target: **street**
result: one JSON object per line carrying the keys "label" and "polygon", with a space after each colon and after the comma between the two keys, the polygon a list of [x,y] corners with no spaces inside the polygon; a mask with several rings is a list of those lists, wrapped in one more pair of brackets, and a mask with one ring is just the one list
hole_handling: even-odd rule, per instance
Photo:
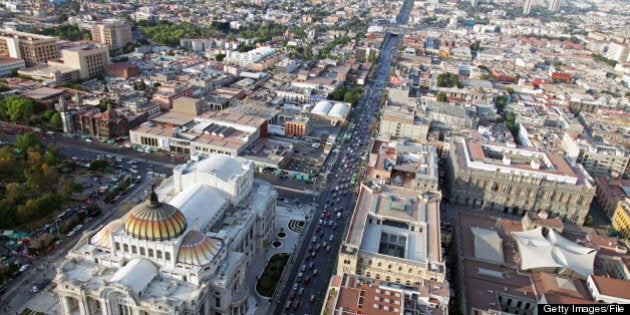
{"label": "street", "polygon": [[[288,275],[286,282],[280,283],[273,300],[274,314],[289,314],[294,313],[317,314],[321,311],[331,276],[336,273],[335,267],[341,240],[345,234],[356,200],[354,189],[349,183],[353,173],[357,171],[361,162],[359,158],[361,153],[367,151],[370,140],[370,123],[375,114],[380,102],[383,90],[388,80],[392,56],[397,52],[399,37],[388,34],[384,43],[373,82],[366,84],[363,95],[354,111],[353,122],[356,126],[350,142],[340,148],[339,157],[331,169],[327,183],[319,196],[314,217],[309,217],[300,239],[301,245],[298,252],[294,254],[285,271]],[[397,21],[404,23],[408,17],[408,9],[411,2],[406,0]],[[324,250],[325,246],[330,246],[330,252]],[[341,213],[341,217],[337,219],[337,213]],[[346,129],[342,132],[353,132]]]}

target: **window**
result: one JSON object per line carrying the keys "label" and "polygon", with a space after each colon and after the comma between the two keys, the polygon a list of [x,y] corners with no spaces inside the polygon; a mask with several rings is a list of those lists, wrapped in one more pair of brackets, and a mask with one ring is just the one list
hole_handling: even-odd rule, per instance
{"label": "window", "polygon": [[221,299],[219,298],[215,298],[215,304],[217,308],[220,308],[221,306]]}
{"label": "window", "polygon": [[125,252],[129,252],[129,249],[127,244],[123,244],[123,251]]}
{"label": "window", "polygon": [[116,251],[120,250],[120,243],[119,242],[115,242],[115,250],[118,250]]}
{"label": "window", "polygon": [[134,245],[132,245],[131,250],[132,250],[132,254],[137,254],[137,247]]}
{"label": "window", "polygon": [[166,260],[170,260],[171,259],[170,252],[165,252],[165,258]]}
{"label": "window", "polygon": [[162,259],[162,251],[158,250],[156,251],[157,257],[157,259]]}
{"label": "window", "polygon": [[149,248],[148,251],[148,256],[150,257],[154,257],[154,254],[153,249]]}
{"label": "window", "polygon": [[145,248],[144,247],[140,247],[140,255],[144,255],[142,256],[146,255],[145,252]]}

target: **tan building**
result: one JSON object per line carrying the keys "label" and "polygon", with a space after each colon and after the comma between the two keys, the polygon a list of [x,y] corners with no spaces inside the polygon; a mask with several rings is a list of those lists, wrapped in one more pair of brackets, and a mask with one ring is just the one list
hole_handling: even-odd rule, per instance
{"label": "tan building", "polygon": [[630,234],[630,199],[626,198],[618,202],[616,211],[615,212],[612,221],[613,228],[620,233],[623,237],[627,238]]}
{"label": "tan building", "polygon": [[59,58],[60,56],[59,50],[57,46],[57,39],[53,37],[34,34],[22,32],[12,31],[4,29],[0,29],[0,55],[7,56],[14,58],[24,59],[26,67],[50,60]]}
{"label": "tan building", "polygon": [[106,45],[91,43],[86,44],[62,50],[62,58],[60,59],[48,61],[48,64],[55,67],[75,69],[79,71],[79,79],[89,79],[104,73],[105,67],[109,62],[109,50]]}
{"label": "tan building", "polygon": [[426,141],[429,128],[429,122],[421,119],[416,113],[416,109],[396,106],[385,106],[381,119],[379,131],[381,135],[393,137],[403,137],[418,141]]}
{"label": "tan building", "polygon": [[430,193],[421,194],[414,190],[386,185],[380,186],[369,182],[369,186],[362,184],[346,237],[342,241],[338,258],[337,275],[352,273],[407,286],[423,284],[426,279],[442,282],[445,280],[446,268],[441,256],[441,247],[439,215],[439,195]]}
{"label": "tan building", "polygon": [[550,216],[581,225],[588,214],[591,202],[596,193],[591,179],[580,165],[572,166],[561,156],[555,153],[533,150],[526,148],[509,147],[502,143],[483,142],[480,138],[463,139],[458,137],[454,139],[450,146],[449,168],[448,172],[450,189],[449,196],[452,203],[517,215],[524,215],[527,211],[538,212],[546,210]]}
{"label": "tan building", "polygon": [[128,44],[132,42],[132,36],[131,27],[128,23],[116,20],[106,20],[104,23],[93,25],[91,31],[93,40],[98,41],[109,46],[111,50],[116,50],[124,48]]}

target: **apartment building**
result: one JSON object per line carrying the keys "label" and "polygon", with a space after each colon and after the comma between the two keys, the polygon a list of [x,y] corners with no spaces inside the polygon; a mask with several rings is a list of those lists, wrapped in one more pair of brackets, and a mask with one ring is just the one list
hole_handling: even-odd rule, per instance
{"label": "apartment building", "polygon": [[0,55],[24,60],[27,67],[50,60],[59,58],[60,56],[56,38],[52,37],[22,32],[0,29]]}
{"label": "apartment building", "polygon": [[448,177],[450,190],[449,195],[451,202],[493,211],[523,215],[528,211],[539,212],[546,209],[551,217],[555,217],[581,225],[588,214],[591,202],[595,195],[595,187],[590,177],[581,165],[571,165],[561,156],[554,153],[510,146],[504,144],[485,141],[473,135],[472,139],[455,138],[450,145],[450,151]]}
{"label": "apartment building", "polygon": [[357,203],[353,212],[348,232],[341,244],[336,274],[350,273],[407,286],[422,284],[424,280],[445,282],[446,268],[441,256],[439,212],[440,194],[422,193],[406,188],[369,183],[361,186]]}
{"label": "apartment building", "polygon": [[91,32],[93,40],[100,42],[109,46],[110,50],[116,50],[124,48],[128,44],[132,42],[132,38],[131,27],[128,23],[117,20],[104,20],[103,22],[92,26]]}

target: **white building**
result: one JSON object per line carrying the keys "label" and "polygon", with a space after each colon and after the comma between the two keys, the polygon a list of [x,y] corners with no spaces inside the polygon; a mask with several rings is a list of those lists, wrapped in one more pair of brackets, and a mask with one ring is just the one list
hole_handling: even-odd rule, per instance
{"label": "white building", "polygon": [[[227,156],[215,155],[203,160],[176,166],[173,177],[152,193],[150,199],[138,205],[121,218],[111,222],[101,229],[87,232],[70,252],[59,268],[55,279],[57,292],[61,300],[62,314],[132,314],[137,315],[162,314],[247,314],[249,290],[244,280],[247,268],[253,256],[262,249],[263,240],[270,238],[275,216],[276,191],[269,183],[253,179],[253,165],[248,162],[242,162]],[[160,198],[169,202],[159,202]]]}
{"label": "white building", "polygon": [[13,69],[21,69],[25,68],[25,61],[22,59],[8,57],[4,56],[0,56],[0,77],[4,77],[12,75],[11,74]]}
{"label": "white building", "polygon": [[248,52],[228,51],[224,61],[227,63],[233,63],[242,66],[246,66],[252,63],[258,62],[262,59],[275,53],[275,49],[268,47],[259,47]]}

